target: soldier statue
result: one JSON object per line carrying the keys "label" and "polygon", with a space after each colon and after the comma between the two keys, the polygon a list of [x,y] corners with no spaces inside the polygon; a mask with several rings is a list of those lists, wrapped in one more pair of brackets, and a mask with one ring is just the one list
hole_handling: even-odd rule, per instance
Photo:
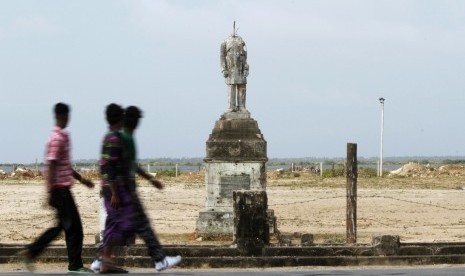
{"label": "soldier statue", "polygon": [[236,34],[235,23],[234,24],[233,34],[227,38],[221,43],[220,54],[222,72],[227,86],[229,106],[228,112],[246,112],[247,110],[245,105],[246,99],[246,90],[247,78],[249,71],[249,66],[247,63],[247,52],[245,43],[241,37]]}

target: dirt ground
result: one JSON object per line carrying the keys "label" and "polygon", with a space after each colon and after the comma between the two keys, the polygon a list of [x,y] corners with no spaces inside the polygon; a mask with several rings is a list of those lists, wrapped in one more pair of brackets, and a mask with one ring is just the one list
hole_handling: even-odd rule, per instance
{"label": "dirt ground", "polygon": [[[357,234],[359,243],[370,243],[372,234],[384,233],[400,235],[402,242],[465,241],[465,174],[455,173],[430,176],[408,176],[364,177],[358,179]],[[323,178],[309,173],[284,173],[268,172],[267,191],[269,208],[274,210],[277,220],[278,231],[289,233],[299,232],[314,234],[316,243],[345,243],[346,179],[342,177]],[[166,186],[164,190],[159,191],[140,180],[139,192],[157,233],[164,244],[191,244],[230,243],[230,240],[214,241],[198,240],[194,233],[197,218],[205,203],[205,191],[202,172],[176,178],[162,179]],[[44,204],[46,195],[42,179],[0,179],[0,244],[22,244],[29,243],[48,227],[55,222],[54,213]],[[72,189],[82,217],[85,236],[85,244],[94,244],[99,225],[98,219],[99,201],[98,189],[89,189],[77,183]],[[55,243],[64,243],[62,238]]]}

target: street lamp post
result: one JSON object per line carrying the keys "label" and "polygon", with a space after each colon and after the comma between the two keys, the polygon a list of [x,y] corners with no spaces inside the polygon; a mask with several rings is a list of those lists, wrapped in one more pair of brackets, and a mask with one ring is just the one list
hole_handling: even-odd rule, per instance
{"label": "street lamp post", "polygon": [[383,175],[383,141],[384,123],[384,105],[385,99],[382,97],[378,99],[381,104],[381,134],[380,151],[379,170],[379,176],[382,177]]}

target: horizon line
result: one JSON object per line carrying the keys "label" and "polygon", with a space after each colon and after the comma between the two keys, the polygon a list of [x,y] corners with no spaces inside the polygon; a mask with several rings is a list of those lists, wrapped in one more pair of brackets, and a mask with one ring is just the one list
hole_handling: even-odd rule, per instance
{"label": "horizon line", "polygon": [[[443,160],[450,159],[457,160],[464,159],[465,161],[465,156],[459,155],[407,155],[403,156],[391,156],[383,157],[383,160],[398,160],[419,159],[423,160],[412,160],[415,161],[426,161],[427,159],[438,160]],[[344,157],[269,157],[267,161],[276,160],[336,160],[342,160],[347,159]],[[157,160],[202,160],[206,157],[158,157],[156,158],[139,158],[138,161]],[[30,164],[43,163],[43,160],[36,159],[36,161],[28,162],[0,162],[1,165],[25,165]],[[73,163],[86,162],[96,162],[99,160],[95,158],[79,158],[73,160]],[[372,157],[364,157],[362,156],[357,158],[360,160],[371,160],[376,161],[380,158],[376,156]]]}

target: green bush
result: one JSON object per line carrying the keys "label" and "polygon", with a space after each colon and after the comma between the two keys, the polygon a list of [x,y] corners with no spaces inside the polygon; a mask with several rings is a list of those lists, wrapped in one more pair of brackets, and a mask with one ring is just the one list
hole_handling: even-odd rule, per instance
{"label": "green bush", "polygon": [[[156,170],[157,176],[176,177],[176,169],[171,169],[167,170],[163,170],[157,171]],[[178,175],[179,177],[180,173],[178,170]]]}
{"label": "green bush", "polygon": [[324,169],[322,174],[324,178],[325,177],[333,177],[344,176],[344,169],[342,168],[335,168],[334,170],[330,169]]}
{"label": "green bush", "polygon": [[373,177],[377,177],[378,172],[377,171],[376,169],[368,168],[364,168],[360,167],[359,169],[358,167],[358,176],[361,177],[368,177],[366,178]]}

